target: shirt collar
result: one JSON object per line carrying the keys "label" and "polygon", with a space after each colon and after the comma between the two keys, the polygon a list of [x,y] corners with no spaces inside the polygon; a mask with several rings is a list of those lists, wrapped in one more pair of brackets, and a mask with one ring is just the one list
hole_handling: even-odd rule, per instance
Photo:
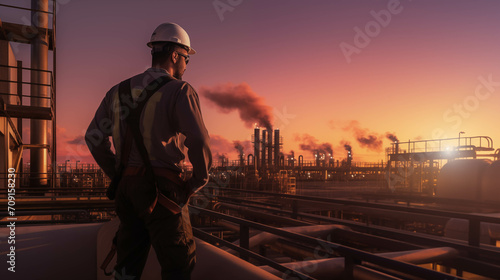
{"label": "shirt collar", "polygon": [[161,68],[156,68],[150,67],[152,68],[149,68],[145,71],[147,72],[151,72],[162,73],[166,74],[171,77],[170,73],[168,73],[165,69]]}

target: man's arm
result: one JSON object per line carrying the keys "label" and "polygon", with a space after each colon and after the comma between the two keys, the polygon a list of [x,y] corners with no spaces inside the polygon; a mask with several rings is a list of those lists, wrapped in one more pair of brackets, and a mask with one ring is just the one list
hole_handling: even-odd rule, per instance
{"label": "man's arm", "polygon": [[90,151],[96,162],[110,179],[114,178],[116,172],[115,168],[116,158],[115,154],[111,150],[111,144],[108,138],[112,135],[113,123],[112,119],[109,115],[109,98],[112,96],[108,93],[103,100],[97,110],[95,115],[88,128],[85,136],[85,140]]}
{"label": "man's arm", "polygon": [[180,132],[186,136],[185,145],[188,149],[188,156],[193,168],[193,176],[188,182],[189,191],[195,193],[208,183],[209,177],[208,173],[212,163],[212,157],[209,144],[209,135],[203,121],[199,104],[199,99],[197,93],[189,84],[185,83],[180,89],[180,93],[178,97],[175,109],[175,113],[179,126]]}

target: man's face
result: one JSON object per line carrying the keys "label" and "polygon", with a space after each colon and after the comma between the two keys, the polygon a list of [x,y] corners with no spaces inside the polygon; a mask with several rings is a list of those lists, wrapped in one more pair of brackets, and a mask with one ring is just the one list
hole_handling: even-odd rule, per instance
{"label": "man's face", "polygon": [[186,49],[182,48],[177,48],[175,52],[177,56],[177,59],[175,64],[174,65],[174,71],[173,76],[177,79],[182,80],[182,77],[186,69],[187,62],[189,61],[189,57],[188,52]]}

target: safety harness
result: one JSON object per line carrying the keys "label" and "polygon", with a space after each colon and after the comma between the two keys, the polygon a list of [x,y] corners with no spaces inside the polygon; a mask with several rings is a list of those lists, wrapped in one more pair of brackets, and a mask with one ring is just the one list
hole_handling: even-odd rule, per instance
{"label": "safety harness", "polygon": [[[140,120],[141,114],[147,102],[151,97],[155,93],[162,87],[173,79],[167,76],[161,76],[146,86],[139,96],[136,103],[133,99],[131,89],[131,78],[120,83],[119,88],[119,95],[120,105],[122,109],[128,108],[128,110],[121,111],[129,114],[125,116],[125,121],[127,125],[124,142],[121,151],[121,158],[118,171],[118,180],[114,180],[115,185],[113,190],[108,190],[108,197],[114,199],[118,182],[122,176],[141,175],[151,178],[155,185],[156,191],[156,195],[154,201],[146,210],[144,214],[151,214],[155,207],[158,203],[168,209],[174,214],[179,214],[182,210],[180,206],[159,192],[156,175],[164,177],[181,187],[184,183],[179,176],[180,175],[163,168],[153,168],[140,130]],[[145,167],[126,167],[128,162],[132,145],[132,139],[133,139],[144,163]],[[113,240],[111,249],[107,256],[100,267],[104,272],[107,277],[113,273],[105,270],[116,253],[118,230]]]}

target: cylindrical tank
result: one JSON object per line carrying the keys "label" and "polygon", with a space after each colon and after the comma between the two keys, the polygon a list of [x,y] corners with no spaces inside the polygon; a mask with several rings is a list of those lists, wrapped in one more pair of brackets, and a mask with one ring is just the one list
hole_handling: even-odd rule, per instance
{"label": "cylindrical tank", "polygon": [[443,166],[438,177],[436,196],[446,198],[470,200],[481,200],[482,197],[481,192],[481,183],[484,173],[490,165],[490,161],[479,159],[467,159],[463,160],[456,160],[449,162]]}
{"label": "cylindrical tank", "polygon": [[486,201],[491,201],[500,202],[500,161],[494,161],[484,172],[482,180],[482,199]]}
{"label": "cylindrical tank", "polygon": [[[45,85],[49,83],[48,74],[45,70],[48,70],[48,48],[49,46],[47,32],[37,32],[31,40],[31,69],[32,67],[31,76],[31,106],[42,107],[49,107],[49,103],[47,97],[49,97],[49,90]],[[48,182],[48,153],[47,149],[42,149],[39,148],[30,150],[30,186],[35,187],[47,186]],[[31,0],[31,6],[33,10],[31,16],[33,27],[48,29],[48,9],[49,5],[48,0]],[[31,144],[40,144],[45,145],[49,143],[47,132],[48,122],[45,120],[31,120],[30,125],[30,136]]]}

